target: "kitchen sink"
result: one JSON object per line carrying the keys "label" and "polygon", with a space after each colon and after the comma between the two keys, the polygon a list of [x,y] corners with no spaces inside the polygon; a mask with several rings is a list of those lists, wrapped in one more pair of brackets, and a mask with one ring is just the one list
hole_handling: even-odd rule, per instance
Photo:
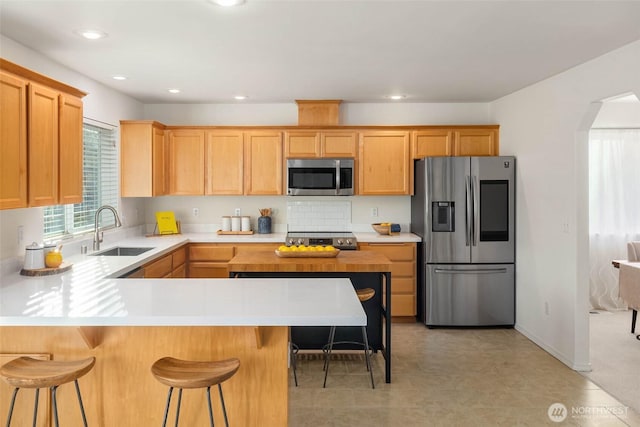
{"label": "kitchen sink", "polygon": [[95,256],[137,256],[148,251],[155,249],[152,247],[115,247],[101,252],[97,252],[90,255]]}

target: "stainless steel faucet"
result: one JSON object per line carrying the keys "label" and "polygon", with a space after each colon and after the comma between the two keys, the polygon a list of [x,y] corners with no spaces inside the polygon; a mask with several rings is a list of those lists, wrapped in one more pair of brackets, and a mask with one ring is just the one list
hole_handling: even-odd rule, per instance
{"label": "stainless steel faucet", "polygon": [[[122,224],[118,214],[115,208],[109,205],[103,205],[96,210],[95,217],[95,223],[93,245],[93,250],[96,251],[100,249],[100,244],[103,240],[103,230],[122,226]],[[101,229],[99,227],[99,223],[100,213],[106,209],[110,210],[114,214],[115,220],[115,227],[108,227]]]}

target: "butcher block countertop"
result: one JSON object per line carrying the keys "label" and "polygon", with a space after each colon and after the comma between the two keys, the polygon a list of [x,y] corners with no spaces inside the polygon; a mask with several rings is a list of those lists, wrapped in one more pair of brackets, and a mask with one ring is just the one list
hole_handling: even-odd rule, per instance
{"label": "butcher block countertop", "polygon": [[334,258],[307,257],[283,258],[276,255],[274,251],[241,252],[228,262],[228,268],[230,272],[356,272],[390,272],[392,263],[385,255],[368,251],[342,251]]}

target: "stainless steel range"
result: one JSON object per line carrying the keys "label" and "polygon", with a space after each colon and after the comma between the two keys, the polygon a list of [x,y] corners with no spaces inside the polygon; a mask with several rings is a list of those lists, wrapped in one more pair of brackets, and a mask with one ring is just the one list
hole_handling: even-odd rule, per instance
{"label": "stainless steel range", "polygon": [[357,250],[357,241],[355,235],[350,232],[288,232],[285,241],[287,245],[331,245],[341,250]]}

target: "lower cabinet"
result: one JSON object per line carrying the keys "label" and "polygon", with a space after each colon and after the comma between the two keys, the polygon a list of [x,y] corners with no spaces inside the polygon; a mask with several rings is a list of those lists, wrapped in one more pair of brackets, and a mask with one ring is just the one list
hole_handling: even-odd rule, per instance
{"label": "lower cabinet", "polygon": [[391,313],[392,317],[407,317],[416,315],[416,243],[359,243],[359,250],[367,251],[374,251],[383,254],[392,261],[392,272]]}
{"label": "lower cabinet", "polygon": [[244,244],[230,243],[193,243],[189,245],[189,255],[188,278],[229,278],[227,264],[238,253],[246,251],[264,251],[275,250],[281,244],[273,243],[248,243]]}
{"label": "lower cabinet", "polygon": [[186,263],[186,244],[170,253],[159,258],[149,263],[145,264],[142,268],[144,278],[177,278],[186,277],[185,273]]}

